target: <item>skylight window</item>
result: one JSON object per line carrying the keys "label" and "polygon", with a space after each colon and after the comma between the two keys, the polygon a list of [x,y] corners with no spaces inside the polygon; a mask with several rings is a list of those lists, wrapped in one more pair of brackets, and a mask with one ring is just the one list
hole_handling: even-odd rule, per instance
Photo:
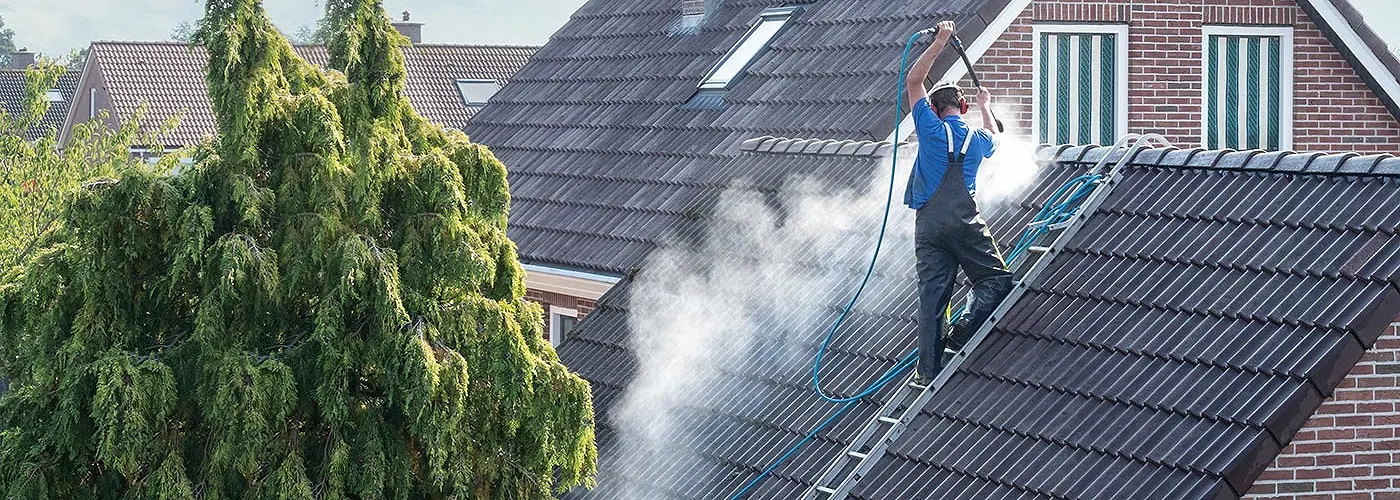
{"label": "skylight window", "polygon": [[56,90],[51,90],[46,93],[46,97],[48,102],[63,102],[64,99],[61,92],[55,89]]}
{"label": "skylight window", "polygon": [[769,44],[796,12],[794,8],[768,9],[760,14],[759,23],[750,30],[745,36],[724,58],[699,86],[701,90],[719,90],[727,88]]}
{"label": "skylight window", "polygon": [[500,89],[500,85],[494,80],[480,80],[460,79],[456,81],[459,92],[465,105],[474,107],[486,105],[490,98]]}

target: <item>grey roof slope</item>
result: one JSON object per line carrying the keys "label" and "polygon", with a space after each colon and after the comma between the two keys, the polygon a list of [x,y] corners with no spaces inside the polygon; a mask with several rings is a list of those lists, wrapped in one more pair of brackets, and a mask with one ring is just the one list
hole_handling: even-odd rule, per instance
{"label": "grey roof slope", "polygon": [[[1009,0],[863,0],[856,3],[766,0],[725,0],[694,35],[672,36],[669,31],[680,15],[680,1],[590,0],[572,18],[465,129],[473,139],[489,146],[509,167],[513,201],[509,233],[527,262],[620,275],[636,269],[663,234],[702,213],[722,188],[738,180],[771,185],[791,173],[837,169],[844,159],[809,158],[783,165],[741,154],[741,141],[765,135],[867,141],[885,140],[891,129],[899,55],[908,34],[946,19],[956,19],[962,39],[971,42]],[[796,4],[804,8],[726,93],[720,109],[686,109],[701,80],[754,23],[762,9]],[[936,67],[947,68],[954,61],[950,50]]]}
{"label": "grey roof slope", "polygon": [[[1151,149],[1135,157],[1122,182],[1012,310],[853,493],[861,499],[955,498],[1238,499],[1400,310],[1400,157]],[[693,396],[669,439],[670,455],[626,462],[611,412],[634,373],[636,361],[628,351],[627,304],[632,282],[624,279],[559,349],[563,361],[593,383],[601,454],[598,488],[572,492],[568,498],[615,499],[626,489],[657,499],[725,499],[836,408],[811,394],[806,367],[823,332],[778,324],[759,324],[760,344],[775,347],[724,366],[713,389]],[[830,384],[849,389],[874,378],[912,347],[915,303],[911,248],[891,248],[885,262],[901,263],[882,271],[835,348]],[[794,498],[817,476],[883,400],[883,392],[854,410],[759,486],[752,498]],[[990,218],[999,241],[1009,242],[1051,190],[1105,154],[1106,148],[1042,148],[1043,156],[1056,159],[1019,204]],[[830,322],[846,290],[793,290],[832,304],[812,324]],[[751,154],[766,161],[808,156]]]}
{"label": "grey roof slope", "polygon": [[[49,132],[58,130],[62,125],[74,96],[76,90],[79,73],[70,69],[60,76],[55,87],[61,94],[62,102],[49,102],[49,107],[39,122],[28,129],[24,136],[25,140],[32,141]],[[25,70],[7,69],[0,69],[0,104],[5,112],[12,115],[19,112],[25,97],[26,79]]]}
{"label": "grey roof slope", "polygon": [[[179,125],[160,139],[168,146],[190,145],[216,133],[216,126],[205,80],[207,57],[202,47],[192,47],[182,42],[125,42],[101,41],[92,43],[89,57],[93,58],[104,77],[116,116],[123,121],[132,117],[144,102],[147,106],[146,122],[154,128],[170,118],[180,117]],[[504,83],[529,60],[538,47],[418,44],[403,47],[406,68],[405,93],[419,114],[433,123],[461,129],[479,108],[466,106],[461,99],[455,83],[456,79],[491,79]],[[329,55],[323,46],[295,46],[294,51],[305,60],[320,67],[328,64]]]}

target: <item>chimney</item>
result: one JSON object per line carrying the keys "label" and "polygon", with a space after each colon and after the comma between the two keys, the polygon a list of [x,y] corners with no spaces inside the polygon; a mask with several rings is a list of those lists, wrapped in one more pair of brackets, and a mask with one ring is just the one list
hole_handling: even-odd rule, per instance
{"label": "chimney", "polygon": [[410,22],[410,12],[406,10],[402,14],[402,21],[392,23],[395,28],[403,35],[409,39],[412,44],[418,44],[422,43],[422,29],[423,23]]}
{"label": "chimney", "polygon": [[25,69],[30,66],[35,64],[36,60],[36,55],[24,48],[22,48],[17,51],[10,54],[10,60],[9,69]]}
{"label": "chimney", "polygon": [[681,0],[682,15],[685,16],[705,14],[705,6],[706,0]]}

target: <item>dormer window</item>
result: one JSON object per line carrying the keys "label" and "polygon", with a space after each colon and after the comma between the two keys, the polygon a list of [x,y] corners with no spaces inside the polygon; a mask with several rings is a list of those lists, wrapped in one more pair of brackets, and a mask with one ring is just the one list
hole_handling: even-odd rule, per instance
{"label": "dormer window", "polygon": [[491,97],[500,89],[500,85],[496,81],[492,80],[456,79],[458,89],[464,104],[469,107],[478,107],[485,106]]}
{"label": "dormer window", "polygon": [[795,13],[796,8],[777,8],[766,10],[760,14],[759,21],[729,52],[699,86],[700,90],[724,90],[741,76],[743,71],[766,49],[771,41],[783,28]]}
{"label": "dormer window", "polygon": [[61,102],[65,101],[62,94],[59,90],[55,89],[47,92],[46,97],[47,101],[51,103]]}

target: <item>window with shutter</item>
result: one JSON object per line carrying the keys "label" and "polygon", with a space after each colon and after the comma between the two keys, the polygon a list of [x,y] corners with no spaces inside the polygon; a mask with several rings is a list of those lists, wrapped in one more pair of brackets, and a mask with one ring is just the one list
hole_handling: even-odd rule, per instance
{"label": "window with shutter", "polygon": [[1291,148],[1292,68],[1292,29],[1284,27],[1205,26],[1203,30],[1203,144],[1210,149],[1257,149],[1278,150]]}
{"label": "window with shutter", "polygon": [[1034,28],[1035,50],[1034,74],[1035,130],[1040,142],[1060,144],[1111,144],[1127,130],[1127,25],[1038,25]]}

